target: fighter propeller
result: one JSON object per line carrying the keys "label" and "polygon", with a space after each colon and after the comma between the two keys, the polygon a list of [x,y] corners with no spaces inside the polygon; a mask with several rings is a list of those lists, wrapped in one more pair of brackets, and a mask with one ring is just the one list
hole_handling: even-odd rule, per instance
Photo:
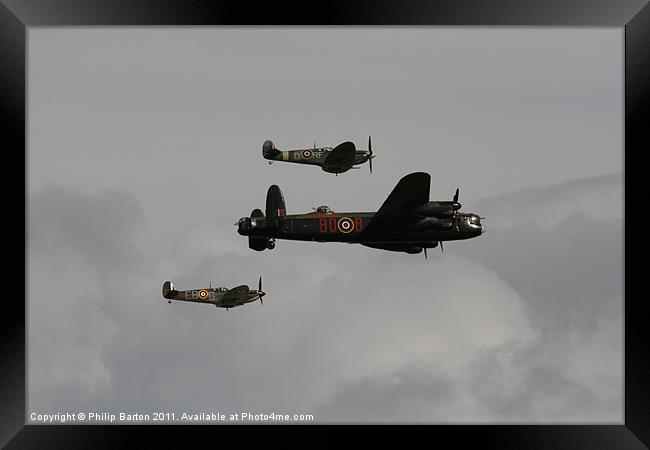
{"label": "fighter propeller", "polygon": [[375,156],[374,157],[373,152],[371,146],[371,137],[369,136],[368,144],[369,156],[368,158],[369,166],[370,173],[372,174],[372,160]]}
{"label": "fighter propeller", "polygon": [[263,291],[262,290],[262,277],[260,277],[259,280],[258,289],[258,293],[261,304],[263,307],[263,302],[262,298],[267,294]]}

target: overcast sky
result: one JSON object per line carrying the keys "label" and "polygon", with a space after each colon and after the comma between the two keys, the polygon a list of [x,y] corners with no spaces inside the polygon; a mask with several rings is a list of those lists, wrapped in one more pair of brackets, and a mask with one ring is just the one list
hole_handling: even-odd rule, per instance
{"label": "overcast sky", "polygon": [[[28,413],[93,411],[134,412],[310,413],[320,422],[529,423],[621,423],[623,419],[622,259],[623,255],[623,30],[611,28],[456,28],[452,27],[162,28],[29,28],[28,33]],[[290,215],[325,203],[337,211],[375,211],[401,177],[415,170],[431,173],[431,199],[449,200],[458,186],[463,209],[487,217],[485,235],[430,251],[428,257],[381,251],[356,245],[278,241],[275,251],[251,251],[232,223],[264,204],[266,189],[275,182],[282,188]],[[271,138],[280,149],[335,145],[349,139],[364,149],[371,134],[376,155],[371,176],[366,165],[336,177],[316,168],[277,163],[269,166],[261,155],[262,142]],[[163,281],[170,279],[181,289],[256,282],[263,275],[266,300],[226,311],[205,305],[166,302],[159,293]]]}

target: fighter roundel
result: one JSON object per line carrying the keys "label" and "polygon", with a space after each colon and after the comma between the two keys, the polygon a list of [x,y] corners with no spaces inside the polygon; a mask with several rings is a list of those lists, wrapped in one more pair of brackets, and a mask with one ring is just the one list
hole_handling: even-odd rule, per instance
{"label": "fighter roundel", "polygon": [[201,300],[205,300],[207,299],[209,295],[207,290],[203,289],[202,289],[198,291],[198,295]]}
{"label": "fighter roundel", "polygon": [[301,151],[301,157],[304,159],[311,159],[313,155],[313,152],[310,150],[306,149]]}
{"label": "fighter roundel", "polygon": [[355,226],[354,225],[354,221],[347,217],[344,217],[340,218],[337,225],[340,232],[345,234],[349,233],[353,231]]}

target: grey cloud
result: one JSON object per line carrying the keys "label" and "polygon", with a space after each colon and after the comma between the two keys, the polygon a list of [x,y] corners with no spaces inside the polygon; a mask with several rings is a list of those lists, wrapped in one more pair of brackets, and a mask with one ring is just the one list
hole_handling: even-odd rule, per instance
{"label": "grey cloud", "polygon": [[415,366],[403,368],[386,376],[368,376],[347,384],[341,385],[334,395],[316,410],[315,415],[321,420],[328,423],[395,423],[442,422],[449,421],[449,412],[457,407],[459,386],[455,379],[446,374],[440,374],[430,367],[421,367]]}
{"label": "grey cloud", "polygon": [[48,253],[64,250],[71,250],[79,253],[90,263],[98,265],[113,265],[138,258],[138,249],[132,233],[143,220],[143,210],[132,194],[112,189],[105,189],[92,193],[86,193],[56,185],[50,185],[29,196],[28,205],[28,214],[30,250]]}
{"label": "grey cloud", "polygon": [[[316,413],[323,420],[428,421],[547,420],[618,420],[621,416],[620,334],[622,231],[620,175],[599,176],[621,170],[621,111],[620,30],[572,30],[524,32],[515,40],[516,30],[335,30],[158,30],[38,30],[30,30],[29,237],[29,408],[55,411],[78,408],[118,410],[278,410]],[[274,182],[282,186],[291,213],[326,203],[336,210],[374,210],[401,176],[417,169],[432,173],[432,198],[448,198],[459,185],[464,208],[487,216],[488,234],[471,241],[451,243],[425,258],[339,244],[280,242],[274,252],[252,253],[231,223],[263,204],[265,187]],[[331,145],[344,138],[364,146],[369,133],[378,156],[372,177],[357,170],[335,178],[314,169],[265,164],[258,151],[266,137],[282,146]],[[204,305],[168,304],[160,297],[160,283],[170,278],[180,287],[253,283],[262,275],[267,293],[264,308],[257,303],[225,312]],[[490,193],[523,190],[493,198]],[[559,184],[527,189],[532,184]]]}
{"label": "grey cloud", "polygon": [[[145,266],[128,252],[83,245],[67,256],[61,250],[79,245],[67,219],[50,217],[48,231],[54,239],[49,257],[83,259],[86,274],[101,281],[99,292],[77,299],[53,298],[57,308],[71,311],[71,327],[61,330],[38,319],[30,335],[30,373],[58,373],[49,379],[35,376],[30,405],[47,409],[75,403],[114,410],[168,408],[241,410],[313,408],[324,421],[405,421],[504,420],[534,420],[546,417],[537,410],[524,407],[541,399],[499,392],[501,366],[490,367],[490,357],[480,357],[481,349],[497,349],[515,339],[523,359],[516,371],[530,374],[521,384],[541,387],[540,377],[547,380],[550,388],[541,390],[552,404],[551,386],[563,385],[554,395],[573,399],[574,409],[566,410],[563,419],[579,417],[582,406],[602,406],[612,399],[595,399],[595,388],[568,377],[569,369],[556,371],[526,355],[538,353],[539,345],[525,323],[565,333],[574,327],[590,332],[594,322],[580,317],[578,307],[587,297],[575,297],[572,281],[589,282],[564,268],[550,272],[551,290],[523,275],[539,270],[534,264],[524,268],[516,254],[510,267],[505,249],[519,247],[522,256],[532,251],[520,243],[535,241],[536,260],[545,273],[558,262],[575,253],[587,263],[610,254],[607,246],[589,255],[594,239],[613,239],[611,225],[576,216],[546,232],[531,228],[491,233],[490,247],[454,245],[445,255],[434,253],[428,264],[418,258],[344,246],[287,246],[273,255],[199,249],[191,265],[177,265],[174,273],[159,273],[156,264]],[[68,218],[91,218],[72,221],[99,235],[108,232],[115,239],[99,241],[120,246],[135,241],[138,205],[131,197],[109,193],[95,197],[52,188],[45,194],[36,193],[30,205],[43,207],[51,217],[56,211]],[[258,273],[264,275],[269,297],[264,308],[252,305],[226,313],[199,305],[163,305],[158,290],[163,279],[170,275],[181,286],[202,285],[217,272],[221,280],[255,281]],[[602,282],[595,304],[592,297],[587,317],[616,314],[616,302],[601,301],[609,290],[615,301],[616,290]],[[495,373],[491,382],[463,380],[447,363],[460,355],[459,366],[469,365],[469,373]],[[456,251],[480,262],[521,292],[521,299],[479,266],[454,257]],[[109,221],[118,211],[131,211],[131,220]],[[542,246],[559,239],[563,254]],[[564,303],[543,298],[549,292],[564,299]],[[432,355],[448,365],[427,364]],[[617,409],[594,419],[615,418]],[[61,360],[74,370],[66,375]],[[494,258],[494,244],[501,249],[499,258]],[[36,298],[29,308],[43,308]],[[501,246],[509,239],[521,245]],[[340,272],[344,259],[351,265]],[[176,252],[182,247],[171,245],[168,249]],[[428,287],[418,281],[429,278]],[[40,244],[36,253],[45,254]]]}
{"label": "grey cloud", "polygon": [[[621,193],[622,181],[618,174],[589,179],[573,180],[551,186],[530,188],[484,200],[485,208],[494,212],[485,222],[488,232],[470,246],[458,245],[458,252],[490,268],[522,295],[530,318],[534,325],[546,329],[565,329],[570,326],[588,330],[601,314],[620,316],[622,311],[623,273],[623,224],[621,211],[622,197],[616,197],[615,193]],[[591,200],[602,194],[608,200],[600,205],[611,212],[601,217]],[[539,225],[548,218],[549,211],[556,212],[550,225]],[[557,205],[572,205],[566,208],[558,208]],[[505,223],[501,223],[501,216],[505,216]]]}
{"label": "grey cloud", "polygon": [[483,215],[490,216],[488,224],[493,223],[499,226],[510,225],[514,223],[530,222],[547,227],[555,225],[561,219],[574,212],[579,212],[596,219],[623,218],[623,176],[620,172],[593,177],[569,180],[553,185],[532,186],[519,190],[485,198],[478,202],[477,209]]}
{"label": "grey cloud", "polygon": [[[39,249],[41,259],[55,258],[64,267],[74,267],[74,260],[82,259],[87,263],[75,274],[100,280],[89,297],[53,290],[46,305],[37,294],[30,299],[31,315],[56,308],[65,317],[53,323],[37,317],[30,327],[30,371],[33,375],[30,402],[31,408],[60,408],[77,403],[111,410],[173,408],[223,408],[228,410],[282,408],[292,410],[317,406],[335,387],[337,379],[363,377],[381,368],[399,367],[432,351],[449,352],[448,345],[470,352],[483,341],[497,343],[511,335],[527,338],[528,332],[511,291],[478,267],[452,257],[435,271],[418,259],[403,260],[399,255],[376,253],[377,259],[365,262],[350,245],[327,249],[307,266],[291,252],[279,252],[272,258],[248,252],[244,256],[235,252],[198,254],[195,262],[176,274],[178,286],[203,285],[214,272],[229,286],[233,279],[255,283],[258,273],[264,275],[269,296],[264,307],[254,304],[227,312],[201,305],[167,304],[160,298],[159,285],[167,275],[141,262],[148,257],[132,259],[128,253],[112,252],[66,252],[68,246],[75,248],[76,237],[58,228],[70,226],[60,217],[49,230],[57,238],[49,255]],[[85,198],[81,194],[58,195],[44,194],[53,208],[57,201],[74,204],[78,209],[74,215],[66,209],[53,209],[72,217],[88,217],[92,212],[99,223],[115,212],[105,201],[121,209],[132,203],[129,198],[107,194],[111,201],[98,196],[91,201],[71,201]],[[463,322],[450,327],[449,318],[461,319],[464,309],[477,300],[466,292],[488,291],[482,304],[474,306],[494,320],[494,325],[477,334],[474,324],[480,317],[465,317]],[[127,220],[113,223],[110,232],[128,242],[134,241],[135,229]],[[440,297],[432,302],[415,284],[429,273],[431,289],[439,289]],[[453,281],[462,273],[473,273],[472,283]],[[341,274],[340,268],[347,256],[354,264]],[[103,234],[103,227],[88,227],[94,233]],[[36,270],[34,275],[47,280],[49,275]],[[116,256],[107,265],[104,254]],[[308,249],[298,251],[307,260]],[[77,395],[69,394],[78,383]]]}
{"label": "grey cloud", "polygon": [[[620,359],[622,343],[620,318],[599,325],[585,334],[576,334],[571,331],[544,333],[529,342],[506,341],[502,344],[479,349],[459,372],[441,371],[436,359],[422,361],[417,365],[407,365],[389,374],[369,376],[337,384],[333,394],[316,409],[317,417],[326,422],[338,423],[395,422],[420,423],[614,423],[622,423],[622,363]],[[589,360],[597,357],[600,363]]]}
{"label": "grey cloud", "polygon": [[[618,174],[583,180],[571,180],[560,184],[526,189],[488,199],[481,206],[494,210],[500,207],[500,213],[517,214],[528,207],[534,213],[520,221],[513,220],[507,225],[500,223],[498,214],[488,221],[488,234],[472,243],[448,243],[448,253],[458,253],[492,270],[520,294],[527,318],[540,334],[536,339],[526,342],[508,342],[481,350],[467,365],[469,380],[461,381],[461,376],[456,377],[454,405],[464,396],[471,399],[471,412],[464,411],[467,421],[514,423],[542,421],[547,423],[608,422],[622,418],[622,279],[622,221],[618,213],[622,199],[614,194],[621,191],[622,181]],[[409,421],[428,420],[444,422],[449,416],[439,416],[422,405],[434,404],[438,394],[434,388],[432,398],[422,385],[411,405],[421,405],[417,413],[404,413],[398,403],[384,402],[384,409],[377,409],[375,401],[392,395],[408,397],[399,383],[390,382],[390,377],[376,376],[338,385],[335,395],[319,409],[325,417],[336,417],[340,420],[378,420],[390,416]],[[594,195],[607,194],[611,203],[604,219],[590,215]],[[550,210],[558,212],[550,226],[540,226],[534,219],[544,217]],[[432,380],[437,379],[435,362],[426,369]],[[573,205],[572,209],[557,209],[568,197]]]}
{"label": "grey cloud", "polygon": [[[549,423],[581,423],[585,421],[605,423],[622,422],[623,405],[622,396],[623,377],[621,317],[610,320],[605,326],[598,325],[576,339],[574,332],[545,333],[535,342],[527,346],[508,344],[481,352],[468,367],[469,379],[466,386],[481,410],[491,420],[504,423],[540,422]],[[583,354],[592,354],[600,363],[581,361],[587,369],[585,374],[571,362],[573,358],[580,359]]]}

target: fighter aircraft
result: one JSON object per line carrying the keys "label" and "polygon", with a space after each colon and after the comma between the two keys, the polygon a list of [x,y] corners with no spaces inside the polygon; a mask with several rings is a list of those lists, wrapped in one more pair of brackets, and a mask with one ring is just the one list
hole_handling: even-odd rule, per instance
{"label": "fighter aircraft", "polygon": [[275,239],[283,239],[303,241],[357,243],[368,247],[411,254],[426,253],[427,248],[433,248],[445,241],[468,239],[480,236],[484,229],[477,214],[460,212],[461,205],[458,201],[459,192],[457,188],[452,201],[429,201],[430,174],[417,171],[402,178],[381,206],[377,212],[335,212],[326,206],[321,206],[311,213],[286,215],[286,206],[282,193],[277,185],[270,186],[267,193],[265,214],[259,209],[253,210],[250,217],[243,217],[236,223],[239,234],[249,238],[249,248],[258,251],[275,248]]}
{"label": "fighter aircraft", "polygon": [[212,288],[211,283],[209,289],[181,290],[177,290],[171,281],[165,281],[162,287],[162,296],[168,300],[168,303],[172,303],[172,300],[184,301],[209,304],[228,309],[252,302],[259,299],[263,306],[262,298],[267,294],[262,291],[262,279],[260,276],[258,290],[252,290],[246,285],[241,285],[231,289],[223,287]]}
{"label": "fighter aircraft", "polygon": [[372,151],[370,136],[368,142],[368,150],[357,150],[355,146],[352,142],[347,141],[340,144],[334,148],[328,147],[316,148],[316,142],[312,148],[279,151],[273,142],[269,140],[265,141],[262,148],[262,153],[264,158],[270,160],[269,165],[276,161],[284,161],[294,163],[320,166],[324,172],[337,174],[342,173],[354,168],[357,169],[356,165],[362,164],[368,161],[370,173],[372,173],[372,160],[375,156]]}

